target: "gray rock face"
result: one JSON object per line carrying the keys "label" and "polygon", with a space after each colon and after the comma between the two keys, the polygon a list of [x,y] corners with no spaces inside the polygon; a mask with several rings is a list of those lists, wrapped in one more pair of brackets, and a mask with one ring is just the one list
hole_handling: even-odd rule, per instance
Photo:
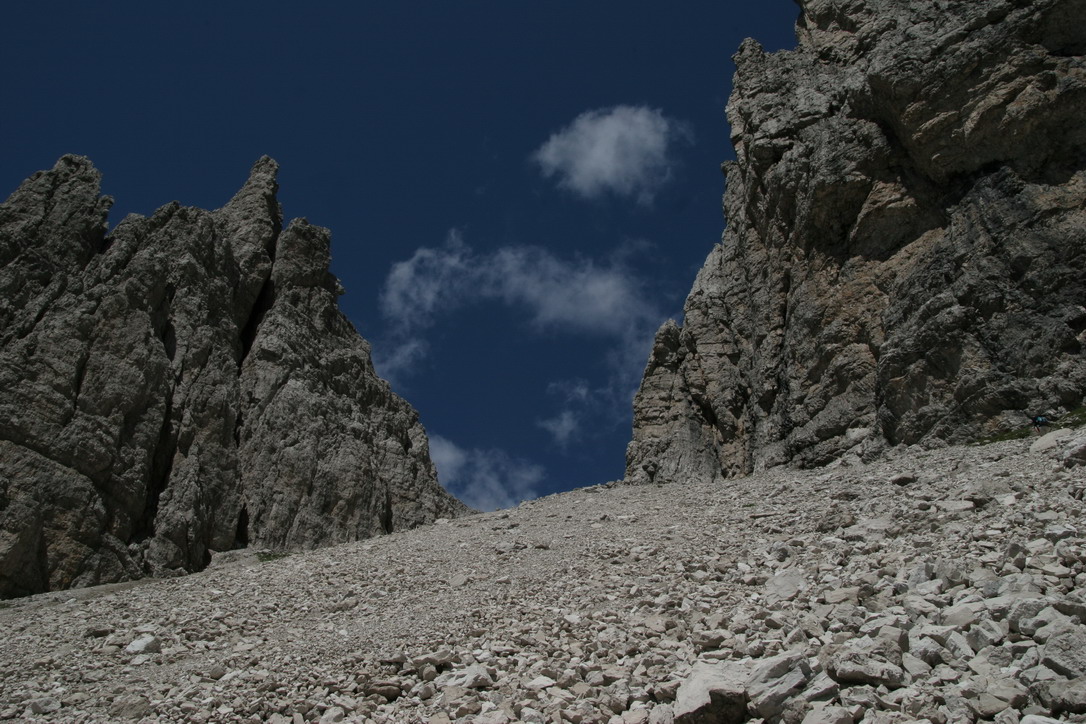
{"label": "gray rock face", "polygon": [[802,0],[797,49],[768,55],[752,40],[735,55],[738,70],[728,110],[738,161],[725,165],[727,230],[702,269],[686,302],[684,326],[667,323],[658,334],[635,405],[634,435],[627,454],[627,480],[638,483],[727,477],[787,462],[808,466],[824,464],[851,452],[863,455],[885,444],[963,442],[1028,424],[1027,415],[1080,406],[1086,386],[1086,307],[1086,153],[1086,2],[1079,0],[914,2]]}
{"label": "gray rock face", "polygon": [[282,231],[274,160],[260,159],[243,188],[226,206],[214,212],[168,204],[149,218],[130,216],[106,237],[106,215],[112,200],[99,194],[100,175],[86,159],[67,155],[51,170],[31,176],[0,208],[0,597],[199,569],[208,563],[211,552],[249,546],[308,547],[361,538],[460,514],[467,509],[438,486],[418,414],[374,374],[368,346],[338,309],[339,282],[328,272],[330,232],[297,219]]}

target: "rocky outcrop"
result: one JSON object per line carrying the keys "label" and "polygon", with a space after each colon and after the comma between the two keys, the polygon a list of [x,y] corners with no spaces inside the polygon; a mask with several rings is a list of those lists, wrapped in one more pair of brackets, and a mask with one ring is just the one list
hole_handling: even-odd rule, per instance
{"label": "rocky outcrop", "polygon": [[0,208],[0,597],[201,569],[213,552],[254,545],[281,548],[310,547],[410,527],[467,510],[438,486],[418,414],[374,374],[368,346],[338,309],[339,282],[328,272],[330,232],[298,219],[282,230],[274,160],[259,160],[245,185],[227,205],[214,212],[168,204],[149,218],[129,216],[107,236],[105,219],[112,200],[99,194],[100,175],[86,159],[67,155],[51,170],[33,175]]}
{"label": "rocky outcrop", "polygon": [[738,160],[725,165],[727,230],[700,272],[686,303],[684,325],[669,323],[659,331],[635,405],[634,435],[627,454],[627,480],[638,483],[726,477],[785,463],[814,467],[849,454],[866,455],[887,444],[963,442],[1027,425],[1027,414],[1058,413],[1081,405],[1086,385],[1086,232],[1086,4],[1083,0],[904,2],[885,0],[802,0],[797,49],[768,55],[752,40],[741,46],[728,113]]}

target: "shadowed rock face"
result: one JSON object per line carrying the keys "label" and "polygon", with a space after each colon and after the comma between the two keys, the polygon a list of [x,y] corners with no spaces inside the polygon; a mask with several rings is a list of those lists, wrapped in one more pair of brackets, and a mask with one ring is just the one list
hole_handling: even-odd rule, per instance
{"label": "shadowed rock face", "polygon": [[417,413],[374,374],[367,345],[338,309],[339,282],[328,272],[330,232],[298,219],[282,230],[274,160],[259,160],[245,185],[227,205],[214,212],[168,204],[149,218],[131,215],[106,236],[106,216],[112,200],[99,194],[100,175],[87,159],[67,155],[51,170],[32,175],[0,208],[0,596],[8,597],[61,588],[199,570],[210,560],[210,552],[248,546],[313,547],[407,528],[468,510],[439,487]]}
{"label": "shadowed rock face", "polygon": [[898,0],[803,0],[796,50],[767,54],[751,40],[736,55],[735,89],[727,110],[738,160],[725,166],[727,231],[710,254],[687,300],[683,327],[668,323],[659,331],[635,405],[634,435],[627,454],[627,481],[639,483],[727,477],[782,463],[819,466],[851,452],[864,455],[888,444],[961,442],[1027,424],[1027,415],[1078,407],[1086,389],[1086,307],[1086,3],[1082,0],[902,2]]}

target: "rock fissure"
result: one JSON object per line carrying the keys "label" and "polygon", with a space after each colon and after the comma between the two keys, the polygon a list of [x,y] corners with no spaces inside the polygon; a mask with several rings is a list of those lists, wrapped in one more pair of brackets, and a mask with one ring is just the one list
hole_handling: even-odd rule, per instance
{"label": "rock fissure", "polygon": [[174,458],[177,453],[177,442],[173,417],[172,393],[165,397],[161,426],[158,437],[151,454],[151,464],[146,492],[146,501],[141,514],[134,525],[129,543],[141,543],[155,535],[155,519],[158,513],[160,498],[167,488],[173,467]]}
{"label": "rock fissure", "polygon": [[267,312],[271,309],[275,294],[273,281],[270,277],[264,281],[257,296],[256,301],[245,323],[240,335],[241,351],[238,361],[238,367],[240,368],[249,354],[256,339],[259,326]]}

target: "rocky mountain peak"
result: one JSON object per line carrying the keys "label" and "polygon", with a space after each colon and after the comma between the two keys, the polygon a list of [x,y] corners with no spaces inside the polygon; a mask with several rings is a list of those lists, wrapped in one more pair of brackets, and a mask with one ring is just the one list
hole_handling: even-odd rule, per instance
{"label": "rocky mountain peak", "polygon": [[67,155],[59,159],[51,170],[35,173],[16,190],[8,203],[0,206],[0,265],[7,266],[19,258],[18,273],[0,278],[0,343],[19,332],[15,325],[17,313],[46,288],[56,276],[82,269],[100,249],[106,233],[108,212],[112,205],[111,197],[100,195],[101,175],[86,157]]}
{"label": "rocky mountain peak", "polygon": [[170,203],[148,218],[130,216],[106,237],[109,197],[100,197],[100,174],[86,158],[65,155],[53,169],[31,176],[0,208],[0,596],[200,570],[215,552],[254,545],[303,548],[366,537],[461,514],[467,509],[438,486],[424,431],[414,410],[374,374],[368,346],[338,309],[339,283],[329,272],[330,232],[301,219],[282,227],[274,160],[261,157],[237,195],[214,212]]}

